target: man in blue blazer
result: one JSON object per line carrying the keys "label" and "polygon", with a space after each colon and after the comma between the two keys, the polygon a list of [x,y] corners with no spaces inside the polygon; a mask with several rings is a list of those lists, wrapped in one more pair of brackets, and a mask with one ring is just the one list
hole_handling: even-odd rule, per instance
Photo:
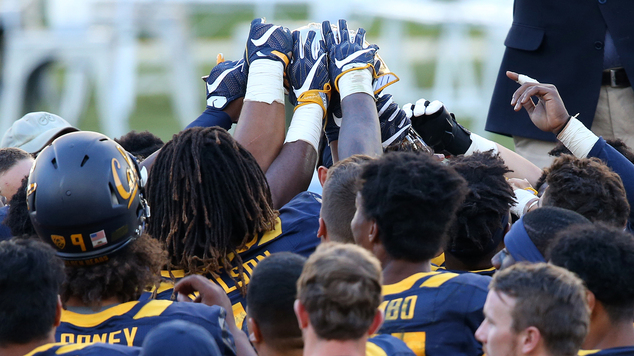
{"label": "man in blue blazer", "polygon": [[514,21],[505,41],[506,49],[497,80],[488,115],[485,130],[514,137],[516,151],[541,167],[550,163],[546,153],[554,146],[555,138],[553,134],[540,131],[532,124],[524,109],[516,113],[510,104],[511,98],[518,85],[504,75],[508,70],[527,75],[540,81],[555,84],[571,112],[580,114],[578,118],[596,133],[606,138],[621,138],[630,146],[634,145],[634,94],[628,78],[634,77],[634,0],[585,0],[581,1],[563,0],[514,0]]}

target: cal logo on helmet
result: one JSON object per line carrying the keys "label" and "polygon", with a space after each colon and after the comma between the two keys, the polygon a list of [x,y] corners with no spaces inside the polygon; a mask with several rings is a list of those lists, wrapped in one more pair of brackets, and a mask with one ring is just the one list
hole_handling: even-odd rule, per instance
{"label": "cal logo on helmet", "polygon": [[65,239],[63,236],[57,235],[51,235],[51,238],[55,245],[61,250],[62,250],[65,248],[66,244]]}

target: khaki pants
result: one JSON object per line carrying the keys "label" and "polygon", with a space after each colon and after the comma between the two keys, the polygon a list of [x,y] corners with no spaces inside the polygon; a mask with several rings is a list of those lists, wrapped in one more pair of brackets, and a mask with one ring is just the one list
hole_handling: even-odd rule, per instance
{"label": "khaki pants", "polygon": [[[630,148],[634,148],[634,91],[631,87],[623,88],[613,88],[609,86],[602,86],[591,130],[596,134],[606,139],[613,139],[618,138],[624,141]],[[555,147],[556,143],[514,136],[515,151],[519,154],[527,159],[541,168],[548,167],[555,158],[548,156],[548,152]],[[572,115],[576,114],[573,108],[567,108]]]}

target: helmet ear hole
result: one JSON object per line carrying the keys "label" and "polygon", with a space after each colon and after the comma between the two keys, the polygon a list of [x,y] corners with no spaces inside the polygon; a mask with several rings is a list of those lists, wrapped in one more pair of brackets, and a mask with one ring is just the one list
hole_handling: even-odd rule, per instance
{"label": "helmet ear hole", "polygon": [[89,156],[87,155],[85,155],[80,165],[80,167],[83,167],[85,163],[89,160]]}
{"label": "helmet ear hole", "polygon": [[58,167],[56,158],[53,158],[51,162],[54,168],[57,169]]}
{"label": "helmet ear hole", "polygon": [[112,185],[110,184],[108,184],[110,190],[111,202],[113,207],[117,205],[120,205],[119,199]]}

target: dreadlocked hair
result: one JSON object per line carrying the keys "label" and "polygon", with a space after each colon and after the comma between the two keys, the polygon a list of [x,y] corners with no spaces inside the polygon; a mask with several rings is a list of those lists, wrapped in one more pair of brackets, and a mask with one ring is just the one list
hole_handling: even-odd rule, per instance
{"label": "dreadlocked hair", "polygon": [[164,243],[170,257],[170,268],[184,269],[187,274],[211,274],[216,276],[222,267],[229,272],[234,266],[238,268],[238,278],[231,277],[242,292],[247,293],[241,257],[238,252],[261,233],[274,229],[278,214],[273,208],[271,193],[265,175],[252,155],[230,136],[227,131],[219,127],[203,128],[186,129],[175,135],[162,149],[154,162],[147,186],[148,202],[152,209],[152,216],[149,222],[148,234]]}
{"label": "dreadlocked hair", "polygon": [[465,263],[479,262],[494,250],[486,251],[485,248],[493,242],[494,234],[498,229],[503,229],[502,218],[509,213],[510,207],[515,203],[513,190],[504,177],[506,173],[511,172],[498,155],[492,155],[492,151],[477,152],[469,156],[458,156],[450,161],[450,166],[456,170],[468,183],[468,193],[465,200],[458,209],[455,220],[449,230],[449,237],[445,251],[462,251],[467,255],[459,257]]}

